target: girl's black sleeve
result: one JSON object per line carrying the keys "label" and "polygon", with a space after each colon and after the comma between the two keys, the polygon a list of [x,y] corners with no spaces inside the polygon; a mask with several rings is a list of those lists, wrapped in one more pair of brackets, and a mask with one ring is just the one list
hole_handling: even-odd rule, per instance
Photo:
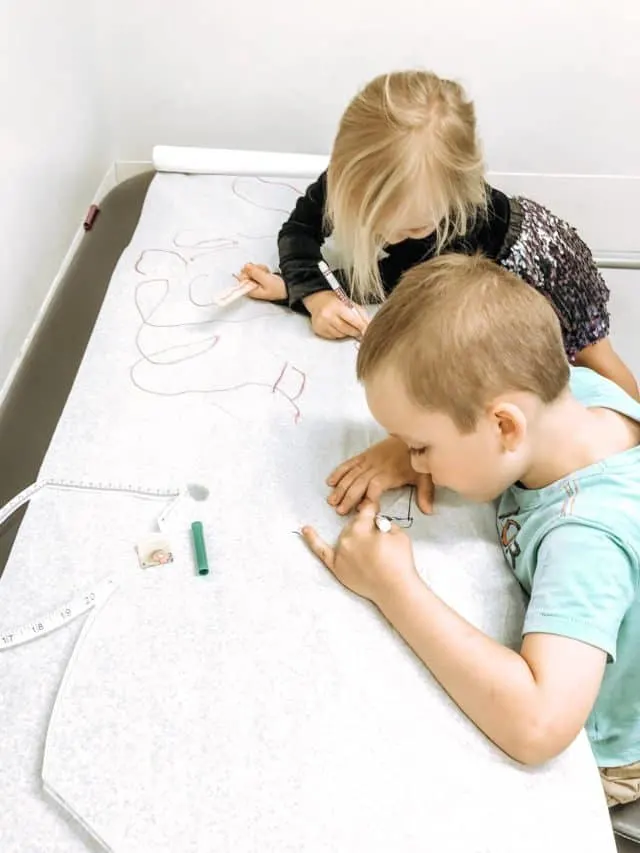
{"label": "girl's black sleeve", "polygon": [[302,301],[304,297],[330,288],[318,267],[318,262],[322,259],[321,246],[328,235],[325,230],[324,218],[326,202],[326,188],[327,176],[325,171],[318,179],[308,187],[305,193],[298,201],[290,217],[283,225],[278,236],[278,244],[280,271],[287,288],[290,308],[301,313],[308,313]]}
{"label": "girl's black sleeve", "polygon": [[[326,229],[325,216],[327,185],[327,175],[325,171],[317,181],[311,184],[305,193],[298,201],[292,213],[279,232],[278,241],[280,272],[286,284],[290,308],[301,313],[308,313],[302,301],[305,296],[331,289],[317,266],[322,257],[321,247],[329,233]],[[408,240],[396,245],[388,246],[379,266],[384,288],[387,293],[392,291],[405,271],[416,264],[433,256],[434,238],[430,236],[423,240]],[[341,270],[333,270],[342,285],[348,288],[346,274]]]}

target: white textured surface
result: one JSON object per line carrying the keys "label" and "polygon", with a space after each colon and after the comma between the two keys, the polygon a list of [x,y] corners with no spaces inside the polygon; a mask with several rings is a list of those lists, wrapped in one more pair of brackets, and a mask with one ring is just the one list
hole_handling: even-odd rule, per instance
{"label": "white textured surface", "polygon": [[[211,490],[207,503],[182,505],[172,519],[174,564],[142,573],[135,565],[133,542],[152,525],[159,503],[111,495],[45,494],[30,509],[2,584],[1,618],[17,624],[115,569],[122,584],[101,610],[89,617],[65,675],[48,731],[43,771],[44,785],[62,809],[40,793],[37,775],[55,693],[78,631],[77,625],[0,657],[4,700],[0,786],[2,850],[77,853],[97,844],[65,817],[65,808],[115,853],[337,851],[491,853],[613,850],[607,812],[587,743],[582,736],[563,756],[539,771],[521,768],[498,752],[462,715],[372,607],[345,591],[312,559],[292,530],[312,522],[330,539],[341,524],[325,503],[324,478],[333,465],[378,437],[354,378],[355,346],[314,339],[305,319],[246,299],[223,312],[206,305],[244,259],[273,262],[275,230],[293,200],[293,189],[250,179],[161,175],[153,180],[139,228],[116,270],[85,359],[44,466],[45,475],[156,485],[199,481]],[[442,493],[434,518],[417,517],[411,532],[420,569],[436,591],[478,626],[506,642],[517,643],[522,597],[498,550],[491,507],[470,507]],[[211,572],[205,579],[195,576],[187,527],[196,516],[204,522]],[[389,497],[398,516],[408,506],[406,493]]]}

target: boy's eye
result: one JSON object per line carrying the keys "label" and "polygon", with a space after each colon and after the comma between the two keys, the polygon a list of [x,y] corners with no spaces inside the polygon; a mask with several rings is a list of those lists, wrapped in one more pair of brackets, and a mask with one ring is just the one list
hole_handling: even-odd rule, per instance
{"label": "boy's eye", "polygon": [[419,456],[424,454],[428,449],[428,446],[418,448],[414,447],[409,447],[409,451],[411,455],[417,455]]}

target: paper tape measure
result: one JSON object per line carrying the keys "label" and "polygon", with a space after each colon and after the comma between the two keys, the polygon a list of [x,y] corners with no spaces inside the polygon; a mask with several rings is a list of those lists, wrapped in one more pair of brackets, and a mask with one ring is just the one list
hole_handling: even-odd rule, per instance
{"label": "paper tape measure", "polygon": [[[14,513],[40,491],[45,488],[80,491],[114,492],[156,498],[173,498],[162,511],[157,520],[159,529],[163,530],[168,517],[178,500],[188,493],[200,490],[200,499],[209,492],[202,486],[188,486],[183,489],[177,488],[148,488],[131,485],[97,482],[83,482],[68,480],[46,478],[30,485],[8,502],[0,511],[0,525],[7,521]],[[90,589],[78,594],[74,598],[37,619],[22,626],[8,631],[0,630],[0,650],[15,647],[47,634],[65,625],[105,601],[117,586],[115,578],[111,576],[104,579]]]}
{"label": "paper tape measure", "polygon": [[103,603],[116,588],[116,580],[112,577],[107,577],[90,590],[78,595],[70,601],[39,618],[14,630],[0,633],[0,650],[21,645],[43,636],[65,625],[91,609],[95,606]]}
{"label": "paper tape measure", "polygon": [[[152,488],[140,487],[129,484],[117,484],[109,482],[85,482],[62,479],[45,478],[30,485],[8,502],[0,511],[0,526],[37,493],[44,488],[53,488],[63,490],[108,492],[114,492],[158,498],[171,498],[178,499],[189,489],[171,488]],[[167,517],[175,502],[174,500],[163,512],[158,519],[159,527]]]}

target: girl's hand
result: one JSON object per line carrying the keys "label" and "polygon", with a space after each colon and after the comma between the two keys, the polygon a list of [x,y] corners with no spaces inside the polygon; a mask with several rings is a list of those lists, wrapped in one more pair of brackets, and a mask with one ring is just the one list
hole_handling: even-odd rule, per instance
{"label": "girl's hand", "polygon": [[401,586],[409,585],[419,580],[414,563],[411,541],[408,536],[394,524],[389,533],[380,533],[375,524],[375,517],[378,507],[374,502],[367,501],[362,506],[354,520],[344,528],[335,548],[330,547],[312,527],[302,527],[302,536],[311,550],[345,587],[376,604],[386,599]]}
{"label": "girl's hand", "polygon": [[279,276],[271,272],[267,266],[260,264],[247,263],[242,269],[236,278],[242,283],[247,282],[252,282],[256,284],[255,288],[247,294],[250,298],[269,301],[280,300],[287,297],[287,289],[283,279]]}
{"label": "girl's hand", "polygon": [[385,491],[407,485],[414,485],[416,489],[416,498],[419,509],[427,514],[433,510],[433,481],[429,475],[417,473],[412,467],[410,454],[407,445],[398,438],[390,437],[373,445],[364,452],[347,460],[332,472],[326,483],[334,488],[327,501],[342,515],[347,514],[365,498],[377,503]]}
{"label": "girl's hand", "polygon": [[364,333],[369,321],[367,316],[363,309],[356,305],[353,309],[346,305],[331,291],[324,290],[310,295],[303,299],[305,306],[311,315],[311,323],[314,333],[320,337],[328,339],[340,339],[348,337],[360,338]]}

